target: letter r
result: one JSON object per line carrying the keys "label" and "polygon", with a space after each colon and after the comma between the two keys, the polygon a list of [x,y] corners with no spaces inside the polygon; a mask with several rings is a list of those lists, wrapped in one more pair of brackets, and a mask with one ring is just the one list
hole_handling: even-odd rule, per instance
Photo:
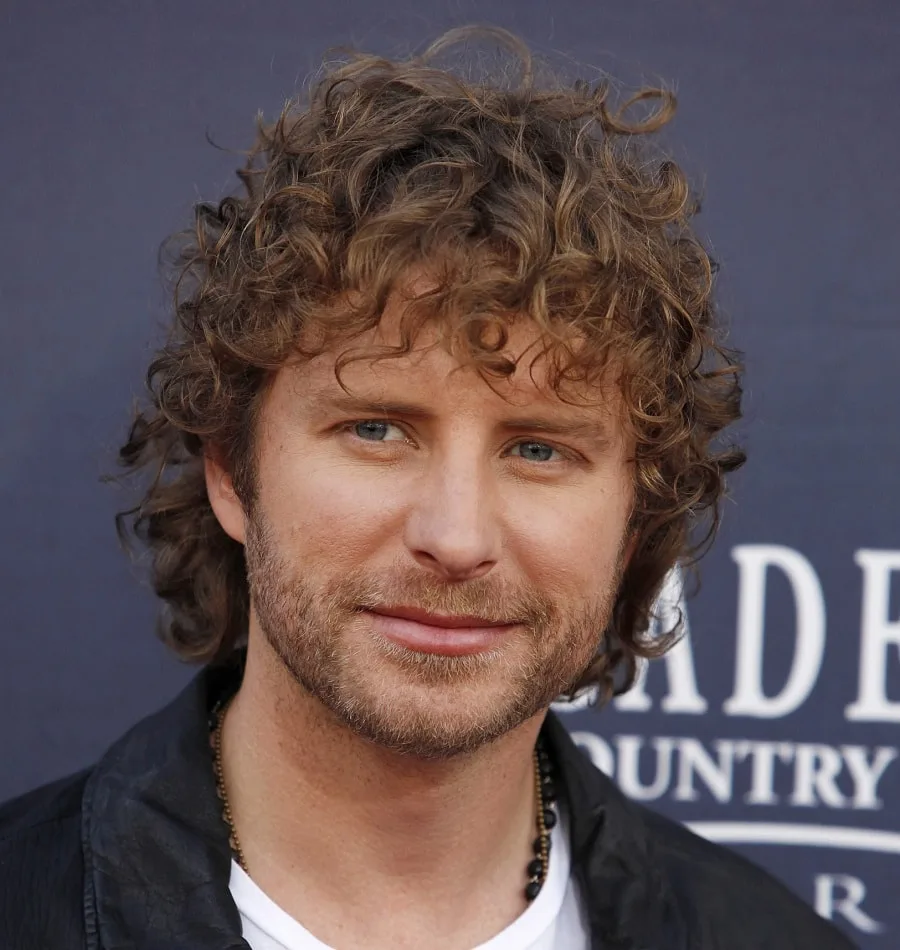
{"label": "letter r", "polygon": [[[858,878],[849,875],[831,874],[822,874],[815,877],[815,909],[819,915],[833,921],[835,912],[840,914],[857,929],[866,933],[877,933],[884,930],[884,925],[871,918],[860,906],[866,894],[866,888],[864,882]],[[842,894],[836,896],[835,889],[840,889]]]}

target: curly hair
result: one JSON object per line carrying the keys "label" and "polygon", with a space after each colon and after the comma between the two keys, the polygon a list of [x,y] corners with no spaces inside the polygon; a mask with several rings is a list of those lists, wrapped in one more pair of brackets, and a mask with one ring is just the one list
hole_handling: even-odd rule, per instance
{"label": "curly hair", "polygon": [[[148,368],[149,403],[137,413],[118,459],[131,472],[148,467],[153,477],[137,505],[117,517],[121,537],[132,533],[150,550],[154,588],[165,604],[160,623],[161,637],[185,660],[222,663],[245,640],[250,600],[242,546],[226,535],[211,509],[204,480],[204,455],[212,451],[227,464],[244,505],[254,499],[254,432],[262,397],[278,369],[291,357],[309,358],[336,341],[348,342],[377,325],[386,302],[414,267],[428,267],[436,280],[414,300],[394,354],[407,353],[424,321],[443,321],[458,352],[487,379],[511,376],[517,365],[503,354],[510,314],[523,315],[540,328],[557,393],[573,380],[599,385],[613,366],[634,448],[633,549],[600,650],[577,687],[597,686],[603,699],[632,685],[639,659],[660,655],[676,640],[677,630],[650,632],[654,600],[666,574],[676,563],[695,565],[717,530],[726,475],[745,460],[738,447],[719,444],[719,433],[740,416],[740,369],[735,352],[725,347],[712,296],[714,264],[689,225],[699,206],[683,172],[651,139],[674,115],[675,98],[663,88],[648,88],[618,100],[607,78],[597,82],[537,81],[529,48],[506,31],[489,31],[521,68],[474,80],[454,66],[438,68],[435,58],[472,37],[471,28],[447,33],[422,54],[397,61],[354,52],[324,72],[270,124],[259,122],[256,140],[238,174],[242,188],[216,204],[198,203],[193,227],[177,236],[175,314],[168,340]],[[348,350],[337,365],[358,357]]]}

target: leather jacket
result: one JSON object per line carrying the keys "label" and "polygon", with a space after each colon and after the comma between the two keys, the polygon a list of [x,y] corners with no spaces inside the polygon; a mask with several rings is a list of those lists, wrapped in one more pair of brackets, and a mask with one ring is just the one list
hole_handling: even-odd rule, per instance
{"label": "leather jacket", "polygon": [[[136,725],[91,768],[20,797],[0,808],[0,949],[5,950],[247,950],[238,913],[229,893],[231,854],[215,786],[209,740],[210,716],[216,701],[239,684],[239,668],[208,667],[170,705]],[[594,950],[844,950],[853,944],[765,871],[726,849],[704,841],[676,823],[631,802],[578,749],[552,713],[544,724],[545,738],[555,760],[569,818],[573,873],[585,911]]]}

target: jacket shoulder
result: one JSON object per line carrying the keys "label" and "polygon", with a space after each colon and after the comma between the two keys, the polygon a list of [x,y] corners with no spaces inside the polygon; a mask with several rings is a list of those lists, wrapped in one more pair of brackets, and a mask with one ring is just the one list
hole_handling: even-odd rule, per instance
{"label": "jacket shoulder", "polygon": [[0,848],[45,823],[76,817],[80,820],[82,799],[86,782],[91,770],[85,770],[29,791],[0,805]]}
{"label": "jacket shoulder", "polygon": [[700,946],[727,950],[806,950],[811,947],[821,950],[853,950],[854,944],[831,923],[823,919],[805,902],[767,871],[728,848],[710,842],[679,823],[651,810],[635,805],[641,813],[657,853],[665,865],[677,899],[701,936]]}
{"label": "jacket shoulder", "polygon": [[84,870],[81,843],[81,816],[84,788],[89,772],[81,772],[27,793],[0,806],[0,946],[7,950],[32,950],[36,948],[77,948],[84,945],[83,902]]}

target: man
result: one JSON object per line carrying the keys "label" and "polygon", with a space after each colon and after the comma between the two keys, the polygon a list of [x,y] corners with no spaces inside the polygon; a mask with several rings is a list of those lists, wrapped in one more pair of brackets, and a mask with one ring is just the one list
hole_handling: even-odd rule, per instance
{"label": "man", "polygon": [[661,653],[673,638],[646,639],[653,599],[668,569],[697,555],[714,527],[726,476],[743,458],[717,438],[739,415],[738,365],[718,340],[708,257],[688,227],[693,206],[683,173],[644,143],[673,113],[671,95],[649,89],[616,111],[604,86],[538,87],[526,50],[506,34],[499,37],[522,58],[524,80],[504,85],[464,81],[431,61],[466,33],[449,35],[423,57],[397,63],[363,55],[336,69],[261,134],[243,174],[244,193],[201,208],[182,247],[176,317],[169,342],[150,367],[151,404],[137,419],[120,456],[129,469],[150,468],[151,484],[128,520],[151,552],[156,590],[166,604],[162,633],[179,655],[206,666],[182,697],[118,741],[96,766],[7,805],[0,815],[0,945],[9,950],[427,948],[438,950],[839,948],[848,942],[764,872],[628,801],[577,751],[548,709],[555,698],[595,687],[602,700],[631,683],[638,659]]}

